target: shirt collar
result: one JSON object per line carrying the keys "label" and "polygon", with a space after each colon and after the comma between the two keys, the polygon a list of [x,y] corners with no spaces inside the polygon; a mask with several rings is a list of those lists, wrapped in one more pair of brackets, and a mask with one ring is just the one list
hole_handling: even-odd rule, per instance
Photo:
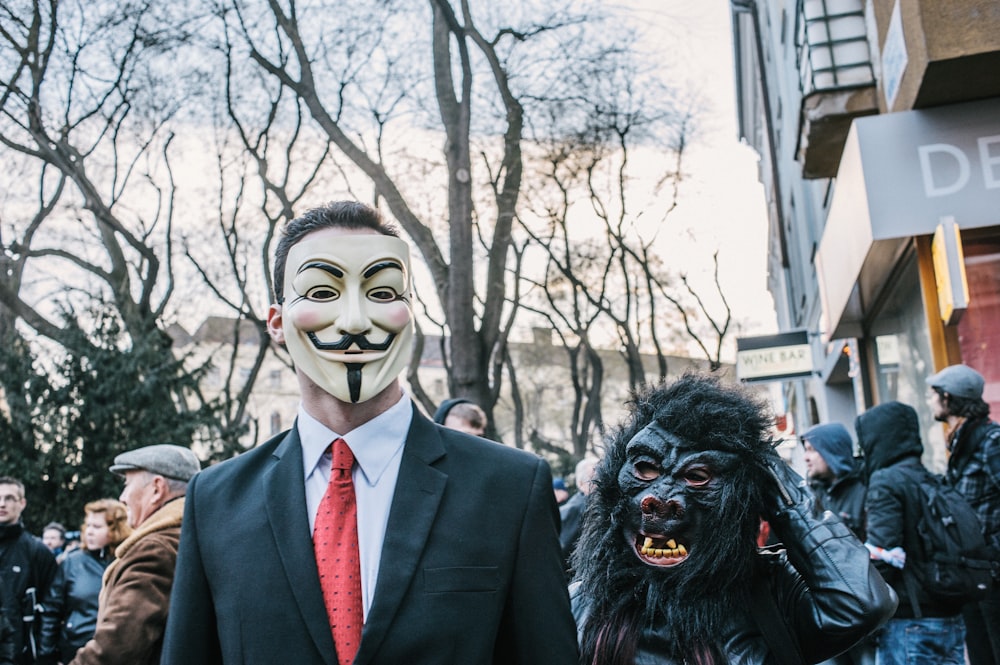
{"label": "shirt collar", "polygon": [[392,459],[398,454],[404,443],[412,420],[412,409],[408,395],[404,393],[396,404],[369,421],[349,432],[342,434],[335,433],[305,411],[300,402],[296,426],[298,430],[303,453],[303,468],[306,479],[315,471],[330,443],[337,438],[344,438],[354,455],[367,483],[372,486],[376,484]]}

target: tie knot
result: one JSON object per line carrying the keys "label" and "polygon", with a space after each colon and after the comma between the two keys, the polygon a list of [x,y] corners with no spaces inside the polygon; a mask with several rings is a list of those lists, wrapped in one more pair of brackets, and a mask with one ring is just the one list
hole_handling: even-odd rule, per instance
{"label": "tie knot", "polygon": [[354,461],[353,453],[343,438],[338,438],[331,444],[332,452],[332,469],[350,471]]}

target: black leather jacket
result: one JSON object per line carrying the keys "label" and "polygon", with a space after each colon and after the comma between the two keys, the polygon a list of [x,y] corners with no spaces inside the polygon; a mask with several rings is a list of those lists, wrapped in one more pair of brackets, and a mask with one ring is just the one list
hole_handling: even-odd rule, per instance
{"label": "black leather jacket", "polygon": [[39,653],[41,657],[59,656],[60,662],[69,662],[75,654],[95,633],[99,598],[104,571],[113,559],[113,554],[106,549],[99,551],[80,549],[71,552],[62,562],[43,604]]}
{"label": "black leather jacket", "polygon": [[[757,567],[758,574],[765,576],[779,614],[795,638],[805,663],[817,663],[844,651],[878,628],[893,615],[897,602],[896,596],[870,563],[868,550],[837,517],[828,512],[817,519],[807,505],[796,505],[771,521],[772,527],[785,544],[785,549],[774,552],[761,552]],[[720,644],[730,665],[772,665],[777,662],[754,617],[764,600],[743,608],[734,608],[720,637]],[[634,665],[678,665],[658,645],[664,644],[655,626],[644,629]],[[578,626],[582,626],[587,612],[575,585],[571,590],[574,614]]]}
{"label": "black leather jacket", "polygon": [[0,665],[13,665],[15,654],[15,634],[6,615],[3,611],[5,605],[12,602],[4,591],[0,584]]}
{"label": "black leather jacket", "polygon": [[57,569],[55,557],[39,539],[25,530],[22,523],[0,525],[0,582],[4,587],[5,599],[3,611],[14,632],[16,663],[32,662],[29,637],[35,635],[35,614],[29,610],[46,594]]}

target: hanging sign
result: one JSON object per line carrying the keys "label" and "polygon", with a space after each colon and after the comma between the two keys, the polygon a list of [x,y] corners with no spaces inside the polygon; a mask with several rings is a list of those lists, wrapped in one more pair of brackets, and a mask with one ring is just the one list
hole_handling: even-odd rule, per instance
{"label": "hanging sign", "polygon": [[801,330],[765,336],[737,338],[737,354],[736,369],[738,379],[745,382],[775,381],[792,378],[810,376],[814,371],[811,347],[806,330]]}

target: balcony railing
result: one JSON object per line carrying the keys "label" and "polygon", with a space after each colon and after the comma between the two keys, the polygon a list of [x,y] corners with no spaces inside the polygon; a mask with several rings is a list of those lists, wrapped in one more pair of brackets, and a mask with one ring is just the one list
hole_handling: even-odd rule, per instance
{"label": "balcony railing", "polygon": [[864,11],[863,0],[799,0],[798,25],[796,44],[798,55],[803,97],[820,92],[836,91],[875,84],[875,76],[868,42]]}
{"label": "balcony railing", "polygon": [[796,51],[802,98],[800,114],[800,128],[797,154],[806,178],[835,177],[851,121],[856,117],[877,112],[876,81],[868,39],[863,0],[798,0],[796,16]]}

